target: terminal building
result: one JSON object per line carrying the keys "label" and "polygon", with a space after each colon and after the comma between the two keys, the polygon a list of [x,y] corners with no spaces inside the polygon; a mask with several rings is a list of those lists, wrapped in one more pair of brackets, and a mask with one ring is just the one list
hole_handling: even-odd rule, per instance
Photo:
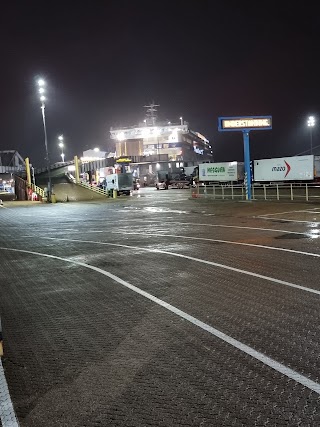
{"label": "terminal building", "polygon": [[152,103],[146,107],[147,109],[147,115],[145,120],[137,125],[128,127],[115,128],[111,128],[110,133],[111,139],[115,141],[115,162],[127,166],[137,177],[146,179],[150,185],[159,170],[163,171],[174,172],[180,171],[185,167],[196,166],[200,163],[207,162],[213,162],[213,153],[211,144],[207,138],[197,131],[191,129],[188,123],[181,117],[179,123],[163,122],[158,122],[156,114],[158,105]]}
{"label": "terminal building", "polygon": [[0,199],[4,199],[5,196],[14,195],[16,191],[16,176],[25,174],[25,160],[21,156],[16,150],[4,150],[0,152]]}

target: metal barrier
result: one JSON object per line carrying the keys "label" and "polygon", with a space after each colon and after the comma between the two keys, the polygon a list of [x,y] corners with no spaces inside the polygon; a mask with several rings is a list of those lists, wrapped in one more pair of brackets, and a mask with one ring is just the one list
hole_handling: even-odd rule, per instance
{"label": "metal barrier", "polygon": [[90,184],[89,183],[79,182],[80,183],[76,183],[76,184],[88,189],[94,192],[99,194],[104,195],[107,197],[109,196],[108,191],[103,189],[104,188],[97,187]]}
{"label": "metal barrier", "polygon": [[[251,187],[252,200],[278,200],[283,199],[292,200],[303,200],[307,201],[314,200],[320,200],[320,183],[289,183],[287,184],[253,184]],[[246,195],[245,186],[241,184],[234,184],[236,185],[230,184],[208,184],[199,185],[196,187],[191,187],[191,193],[192,197],[210,198],[216,200],[246,200]]]}
{"label": "metal barrier", "polygon": [[69,173],[67,173],[65,174],[69,181],[75,184],[90,190],[96,193],[109,197],[109,191],[102,188],[94,186],[88,183],[80,182],[77,183],[75,178]]}
{"label": "metal barrier", "polygon": [[32,183],[30,187],[27,183],[28,188],[31,188],[33,191],[34,192],[38,195],[43,198],[45,197],[45,193],[43,188],[39,187],[36,185]]}

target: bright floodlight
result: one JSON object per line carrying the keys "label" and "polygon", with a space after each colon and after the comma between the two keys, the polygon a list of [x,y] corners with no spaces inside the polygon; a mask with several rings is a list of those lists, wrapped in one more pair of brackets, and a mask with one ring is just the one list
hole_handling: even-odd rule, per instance
{"label": "bright floodlight", "polygon": [[39,93],[42,94],[45,92],[45,89],[42,87],[39,88]]}
{"label": "bright floodlight", "polygon": [[63,141],[63,135],[59,135],[61,136],[58,136],[58,139],[61,141]]}
{"label": "bright floodlight", "polygon": [[310,128],[311,127],[315,126],[315,120],[314,116],[309,116],[308,119],[307,124]]}
{"label": "bright floodlight", "polygon": [[63,142],[60,142],[59,145],[60,149],[61,148],[64,146]]}
{"label": "bright floodlight", "polygon": [[45,99],[45,96],[41,96],[40,99],[40,101],[43,101],[41,102],[45,101],[46,97]]}
{"label": "bright floodlight", "polygon": [[38,81],[38,85],[41,87],[45,85],[45,81],[43,79],[39,79]]}
{"label": "bright floodlight", "polygon": [[121,141],[125,140],[125,136],[124,132],[120,132],[117,134],[117,138],[120,142]]}
{"label": "bright floodlight", "polygon": [[97,148],[94,148],[95,153],[96,152],[99,152],[99,148],[95,147]]}

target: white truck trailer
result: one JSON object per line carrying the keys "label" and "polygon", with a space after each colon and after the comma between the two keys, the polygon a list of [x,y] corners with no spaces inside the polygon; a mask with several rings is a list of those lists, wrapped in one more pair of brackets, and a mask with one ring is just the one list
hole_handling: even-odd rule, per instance
{"label": "white truck trailer", "polygon": [[254,160],[253,167],[253,176],[255,182],[266,182],[289,181],[314,181],[316,174],[315,160],[313,155],[306,155],[304,156],[300,156],[276,158],[256,160]]}
{"label": "white truck trailer", "polygon": [[243,162],[231,161],[233,162],[213,163],[207,163],[199,164],[199,181],[206,182],[236,182],[244,180],[244,166]]}

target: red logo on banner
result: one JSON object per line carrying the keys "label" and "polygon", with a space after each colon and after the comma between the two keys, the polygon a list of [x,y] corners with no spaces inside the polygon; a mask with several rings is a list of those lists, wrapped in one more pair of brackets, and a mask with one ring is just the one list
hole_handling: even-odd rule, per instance
{"label": "red logo on banner", "polygon": [[287,176],[291,169],[290,165],[285,161],[284,161],[287,167],[287,171],[285,175],[285,178]]}

